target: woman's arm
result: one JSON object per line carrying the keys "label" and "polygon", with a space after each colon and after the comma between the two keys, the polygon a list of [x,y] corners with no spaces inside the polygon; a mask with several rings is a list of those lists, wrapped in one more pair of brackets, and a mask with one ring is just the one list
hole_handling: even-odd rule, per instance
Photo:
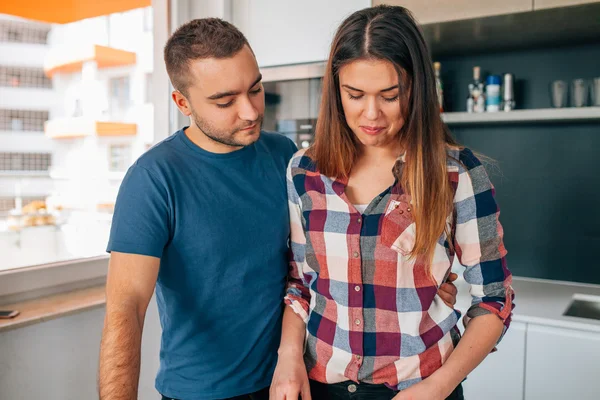
{"label": "woman's arm", "polygon": [[441,388],[443,394],[442,398],[448,397],[452,392],[464,379],[473,370],[483,361],[496,345],[504,329],[503,321],[492,314],[481,316],[472,320],[469,324],[463,337],[456,348],[442,367],[432,374],[430,378]]}
{"label": "woman's arm", "polygon": [[306,239],[302,221],[302,215],[300,198],[294,184],[295,162],[298,158],[294,157],[288,166],[287,177],[287,183],[291,233],[290,242],[288,284],[287,282],[285,301],[286,305],[283,318],[282,329],[282,335],[278,352],[279,356],[270,391],[270,398],[274,400],[297,399],[300,394],[303,399],[310,399],[310,389],[307,372],[303,358],[306,329],[306,324],[308,320],[310,299],[310,291],[304,277],[303,267],[305,262],[305,251]]}
{"label": "woman's arm", "polygon": [[455,173],[457,186],[454,203],[456,212],[455,233],[453,242],[457,257],[462,265],[466,267],[464,277],[471,287],[472,305],[463,319],[466,329],[464,336],[442,367],[421,382],[400,393],[396,399],[445,399],[462,381],[494,348],[508,328],[512,314],[514,293],[511,286],[512,276],[506,265],[506,250],[503,243],[503,230],[499,220],[499,210],[494,197],[494,189],[483,166],[470,150],[464,149],[460,154]]}
{"label": "woman's arm", "polygon": [[270,399],[276,400],[291,399],[298,399],[300,395],[304,399],[311,400],[308,376],[303,358],[304,348],[304,342],[306,327],[305,323],[298,317],[291,307],[287,306],[284,311],[281,342],[278,352],[278,361],[273,378],[270,391]]}
{"label": "woman's arm", "polygon": [[472,370],[476,368],[486,357],[495,346],[503,331],[504,327],[502,320],[491,314],[481,316],[472,320],[469,324],[460,342],[443,366],[423,381],[399,393],[394,399],[399,400],[442,400],[447,398]]}

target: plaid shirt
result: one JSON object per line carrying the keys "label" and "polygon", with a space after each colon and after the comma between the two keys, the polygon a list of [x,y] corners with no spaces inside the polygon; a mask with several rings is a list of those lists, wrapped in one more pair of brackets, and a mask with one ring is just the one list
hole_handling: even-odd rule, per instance
{"label": "plaid shirt", "polygon": [[[386,385],[402,390],[428,377],[443,364],[458,343],[460,334],[456,325],[462,314],[447,306],[437,294],[438,288],[450,272],[455,253],[465,267],[464,278],[471,285],[472,305],[464,319],[465,324],[473,317],[493,313],[504,321],[504,333],[509,325],[513,306],[512,275],[506,267],[502,228],[498,220],[499,211],[494,198],[494,189],[482,165],[470,150],[449,149],[447,169],[454,192],[454,212],[446,221],[453,238],[454,252],[445,233],[440,237],[434,252],[430,278],[421,259],[407,257],[415,241],[415,226],[409,197],[398,182],[374,199],[361,215],[350,202],[344,193],[347,180],[331,179],[320,174],[304,150],[298,152],[289,163],[287,179],[291,227],[291,257],[287,290],[285,301],[306,323],[305,361],[310,378],[325,383],[335,383],[348,380]],[[405,162],[401,156],[394,167],[396,178]]]}

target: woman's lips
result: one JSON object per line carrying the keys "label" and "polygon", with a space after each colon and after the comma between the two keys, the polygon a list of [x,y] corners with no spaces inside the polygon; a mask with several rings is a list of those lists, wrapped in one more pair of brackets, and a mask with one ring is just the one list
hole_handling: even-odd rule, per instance
{"label": "woman's lips", "polygon": [[376,135],[383,131],[386,128],[384,127],[363,126],[360,126],[360,129],[365,133],[369,135]]}

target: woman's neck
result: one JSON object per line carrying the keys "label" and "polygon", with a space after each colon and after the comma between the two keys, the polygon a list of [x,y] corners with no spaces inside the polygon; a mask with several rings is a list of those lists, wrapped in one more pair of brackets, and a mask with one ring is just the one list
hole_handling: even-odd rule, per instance
{"label": "woman's neck", "polygon": [[360,153],[359,158],[360,162],[365,162],[369,164],[375,164],[386,163],[391,161],[395,162],[395,160],[403,153],[402,146],[399,144],[395,146],[376,147],[372,146],[363,146]]}

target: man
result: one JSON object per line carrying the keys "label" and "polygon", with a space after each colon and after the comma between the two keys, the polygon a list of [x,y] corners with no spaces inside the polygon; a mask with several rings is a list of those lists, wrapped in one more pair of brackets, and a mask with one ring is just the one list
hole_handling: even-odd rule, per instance
{"label": "man", "polygon": [[[286,194],[285,169],[297,147],[283,135],[260,132],[265,106],[260,72],[252,50],[242,33],[229,23],[218,19],[193,20],[179,28],[167,42],[164,53],[167,70],[175,90],[172,97],[180,111],[190,118],[190,125],[152,148],[129,169],[118,195],[108,249],[111,254],[107,283],[107,309],[101,349],[99,381],[100,400],[136,399],[139,375],[141,334],[147,306],[155,287],[162,328],[161,363],[155,386],[165,399],[266,399],[276,362],[280,336],[284,289],[287,273],[287,245],[289,222]],[[449,287],[447,300],[453,304],[455,288]]]}

